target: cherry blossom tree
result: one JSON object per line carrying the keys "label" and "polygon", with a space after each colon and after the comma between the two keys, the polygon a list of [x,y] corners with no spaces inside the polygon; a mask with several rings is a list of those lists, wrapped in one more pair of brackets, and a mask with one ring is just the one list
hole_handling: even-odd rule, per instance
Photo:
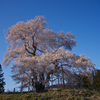
{"label": "cherry blossom tree", "polygon": [[48,24],[46,22],[44,17],[42,16],[38,16],[26,22],[19,22],[15,25],[14,25],[7,30],[6,33],[5,37],[8,43],[10,43],[10,45],[7,50],[7,52],[4,56],[3,65],[8,66],[12,62],[13,64],[12,69],[12,73],[13,73],[12,77],[14,80],[19,82],[23,80],[23,75],[24,73],[27,80],[25,83],[27,84],[31,82],[32,84],[31,78],[33,77],[35,81],[35,82],[39,85],[35,87],[41,87],[40,90],[42,87],[42,91],[44,88],[46,83],[48,83],[50,79],[50,75],[51,75],[60,71],[63,73],[63,82],[64,84],[65,74],[66,76],[68,71],[70,71],[72,73],[85,73],[83,74],[91,73],[92,70],[94,70],[94,65],[90,60],[89,58],[85,57],[85,55],[77,55],[73,53],[70,52],[75,45],[76,47],[76,42],[75,37],[72,33],[68,32],[68,33],[61,32],[57,33],[47,28]]}

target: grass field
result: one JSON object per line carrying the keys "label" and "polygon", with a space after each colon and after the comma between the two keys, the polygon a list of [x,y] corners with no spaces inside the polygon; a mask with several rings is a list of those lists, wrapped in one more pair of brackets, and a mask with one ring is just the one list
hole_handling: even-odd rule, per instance
{"label": "grass field", "polygon": [[91,90],[83,89],[69,89],[63,90],[59,89],[55,91],[51,91],[42,93],[34,93],[30,92],[21,94],[18,93],[14,94],[0,94],[0,100],[100,100],[100,92],[95,91]]}

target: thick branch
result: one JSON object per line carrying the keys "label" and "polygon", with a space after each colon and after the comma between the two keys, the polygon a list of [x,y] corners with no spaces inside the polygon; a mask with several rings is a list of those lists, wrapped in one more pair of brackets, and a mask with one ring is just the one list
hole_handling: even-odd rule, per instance
{"label": "thick branch", "polygon": [[60,66],[66,66],[71,67],[71,65],[67,64],[63,64]]}
{"label": "thick branch", "polygon": [[26,44],[23,46],[25,46],[25,50],[29,53],[33,55],[33,53],[28,50],[26,46]]}
{"label": "thick branch", "polygon": [[45,53],[45,52],[39,49],[35,46],[34,40],[34,36],[32,36],[33,42],[32,47],[33,45],[34,51],[35,54],[36,50],[40,51],[41,52]]}
{"label": "thick branch", "polygon": [[33,44],[32,43],[33,49],[35,47],[34,40],[34,36],[32,36]]}

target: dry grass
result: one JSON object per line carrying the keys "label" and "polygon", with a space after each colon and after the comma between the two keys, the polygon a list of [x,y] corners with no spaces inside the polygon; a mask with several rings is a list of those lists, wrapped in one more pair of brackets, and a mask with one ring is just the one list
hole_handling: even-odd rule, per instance
{"label": "dry grass", "polygon": [[96,91],[89,90],[83,89],[71,89],[63,90],[59,89],[61,90],[52,91],[41,93],[35,93],[29,92],[31,93],[16,94],[0,94],[0,100],[100,100],[100,93]]}

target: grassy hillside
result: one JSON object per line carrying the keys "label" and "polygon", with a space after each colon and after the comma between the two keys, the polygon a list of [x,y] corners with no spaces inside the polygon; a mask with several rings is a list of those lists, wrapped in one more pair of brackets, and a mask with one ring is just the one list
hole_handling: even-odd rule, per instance
{"label": "grassy hillside", "polygon": [[35,93],[29,92],[31,93],[16,94],[0,94],[0,100],[100,100],[100,92],[83,89],[71,89],[63,90],[59,89],[55,91],[51,91],[42,93]]}

